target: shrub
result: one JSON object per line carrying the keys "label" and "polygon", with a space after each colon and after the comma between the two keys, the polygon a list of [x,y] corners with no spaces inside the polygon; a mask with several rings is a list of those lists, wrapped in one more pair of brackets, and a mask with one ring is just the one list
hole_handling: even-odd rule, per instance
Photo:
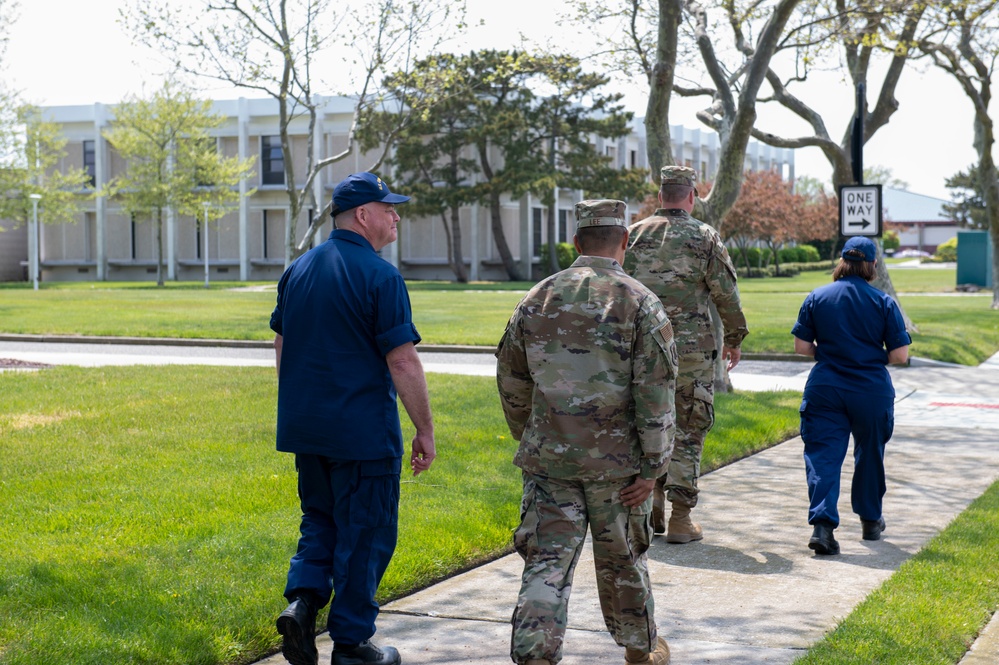
{"label": "shrub", "polygon": [[807,263],[817,262],[821,260],[821,257],[818,249],[810,245],[804,244],[798,246],[798,262]]}
{"label": "shrub", "polygon": [[899,248],[900,244],[900,237],[898,232],[894,230],[888,230],[884,232],[882,239],[883,247],[886,254],[890,253],[889,250],[893,252]]}
{"label": "shrub", "polygon": [[934,257],[936,261],[945,262],[953,262],[957,260],[957,236],[948,240],[938,246]]}
{"label": "shrub", "polygon": [[771,263],[773,256],[772,252],[767,248],[750,247],[746,252],[745,258],[741,250],[736,249],[732,254],[733,260],[737,267],[745,267],[747,259],[750,268],[764,268]]}
{"label": "shrub", "polygon": [[778,253],[781,263],[808,263],[820,260],[820,256],[818,251],[815,247],[803,244],[798,246],[782,248]]}
{"label": "shrub", "polygon": [[781,264],[784,264],[799,261],[799,255],[796,247],[783,247],[778,252],[778,257]]}
{"label": "shrub", "polygon": [[[777,277],[792,277],[798,275],[801,270],[797,267],[799,264],[790,263],[786,264],[768,266],[767,270],[770,276]],[[776,271],[779,266],[779,272]]]}
{"label": "shrub", "polygon": [[[556,245],[556,255],[560,270],[564,270],[571,266],[578,256],[578,253],[572,243],[561,242]],[[548,244],[544,243],[538,249],[538,256],[542,258],[543,266],[548,254]]]}
{"label": "shrub", "polygon": [[[837,263],[837,261],[819,261],[803,263],[799,262],[790,262],[786,264],[780,263],[780,269],[783,277],[785,269],[796,272],[795,274],[808,271],[827,271],[831,272]],[[766,268],[772,272],[773,266]]]}

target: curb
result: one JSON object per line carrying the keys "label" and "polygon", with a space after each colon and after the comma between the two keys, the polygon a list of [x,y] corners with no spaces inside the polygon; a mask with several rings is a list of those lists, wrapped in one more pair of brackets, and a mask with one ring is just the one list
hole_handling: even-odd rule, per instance
{"label": "curb", "polygon": [[[99,344],[198,347],[273,349],[273,340],[239,340],[192,338],[132,337],[37,334],[0,334],[0,341],[9,342],[53,343]],[[427,352],[450,353],[494,353],[495,348],[488,346],[420,344],[419,349]]]}
{"label": "curb", "polygon": [[[274,343],[270,340],[239,340],[192,338],[133,337],[69,335],[49,334],[12,334],[0,333],[0,341],[15,342],[101,344],[196,347],[272,349]],[[495,347],[491,346],[429,344],[419,344],[418,349],[425,352],[446,353],[495,354]],[[792,354],[770,353],[742,353],[741,360],[813,363],[813,358]],[[929,367],[927,366],[961,368],[967,366],[915,357],[911,357],[909,362],[910,366]]]}

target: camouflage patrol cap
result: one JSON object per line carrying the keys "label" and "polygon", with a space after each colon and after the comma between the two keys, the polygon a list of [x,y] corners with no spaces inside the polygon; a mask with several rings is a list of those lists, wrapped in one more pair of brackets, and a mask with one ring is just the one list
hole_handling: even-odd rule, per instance
{"label": "camouflage patrol cap", "polygon": [[673,165],[670,165],[661,167],[661,184],[666,185],[670,184],[675,185],[684,185],[694,187],[697,179],[697,174],[695,170],[689,167]]}
{"label": "camouflage patrol cap", "polygon": [[586,200],[579,202],[575,205],[575,217],[577,221],[577,229],[600,226],[619,226],[624,227],[628,226],[625,216],[627,205],[621,200],[601,199],[599,200]]}

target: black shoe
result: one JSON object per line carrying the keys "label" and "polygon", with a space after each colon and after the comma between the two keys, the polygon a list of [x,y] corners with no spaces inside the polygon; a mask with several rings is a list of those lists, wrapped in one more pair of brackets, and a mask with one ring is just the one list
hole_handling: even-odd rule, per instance
{"label": "black shoe", "polygon": [[863,540],[876,541],[881,538],[881,534],[887,526],[883,517],[876,521],[861,520],[863,537]]}
{"label": "black shoe", "polygon": [[335,644],[332,661],[332,665],[401,665],[401,658],[397,650],[393,647],[380,648],[367,640],[358,645],[345,648]]}
{"label": "black shoe", "polygon": [[287,660],[293,665],[318,665],[318,653],[315,643],[315,624],[318,611],[318,603],[313,599],[303,596],[297,596],[279,616],[276,623],[277,631],[283,636],[282,653]]}
{"label": "black shoe", "polygon": [[814,524],[813,533],[809,541],[808,547],[816,552],[816,554],[829,555],[834,555],[839,554],[840,548],[838,543],[833,536],[834,527],[827,523],[823,522]]}

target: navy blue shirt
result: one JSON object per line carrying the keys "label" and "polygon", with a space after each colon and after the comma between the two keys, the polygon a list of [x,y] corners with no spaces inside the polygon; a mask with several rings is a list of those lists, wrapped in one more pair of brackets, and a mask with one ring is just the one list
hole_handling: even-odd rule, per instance
{"label": "navy blue shirt", "polygon": [[286,452],[320,455],[341,460],[367,460],[403,456],[403,444],[395,390],[385,358],[390,351],[408,342],[418,343],[421,339],[413,323],[408,292],[398,269],[377,255],[369,241],[353,231],[334,230],[327,241],[298,258],[285,272],[278,284],[277,305],[270,320],[270,328],[283,337],[279,378],[277,429],[277,450]]}
{"label": "navy blue shirt", "polygon": [[815,362],[805,386],[834,386],[842,389],[894,396],[894,391],[887,368],[888,351],[911,344],[911,339],[905,328],[900,310],[892,298],[857,276],[849,276],[819,288],[808,295],[800,309],[797,321],[792,330],[794,336],[806,342],[817,342]]}

